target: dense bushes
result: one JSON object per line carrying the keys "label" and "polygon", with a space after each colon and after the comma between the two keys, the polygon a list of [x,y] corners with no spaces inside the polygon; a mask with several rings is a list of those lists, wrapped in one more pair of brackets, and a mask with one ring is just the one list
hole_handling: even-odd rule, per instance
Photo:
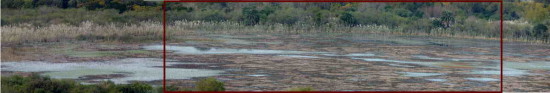
{"label": "dense bushes", "polygon": [[539,24],[533,27],[533,37],[542,39],[545,40],[543,39],[548,39],[550,35],[550,32],[548,32],[548,27],[542,24]]}
{"label": "dense bushes", "polygon": [[205,78],[207,79],[203,79],[197,82],[196,81],[196,86],[195,86],[198,91],[225,91],[224,84],[224,83],[219,81],[214,78]]}
{"label": "dense bushes", "polygon": [[151,10],[135,11],[131,11],[120,14],[115,10],[110,9],[102,10],[96,10],[92,11],[80,8],[78,9],[63,9],[52,7],[42,7],[34,9],[2,9],[2,26],[11,25],[30,24],[36,26],[45,26],[59,24],[68,24],[77,25],[83,22],[88,21],[99,24],[119,23],[120,24],[131,24],[138,23],[144,21],[160,21],[162,18],[162,11]]}
{"label": "dense bushes", "polygon": [[[69,79],[54,79],[36,74],[32,74],[29,76],[25,76],[25,77],[17,75],[11,76],[2,76],[1,81],[1,89],[3,93],[163,93],[163,87],[157,87],[155,88],[148,84],[139,82],[135,82],[128,84],[116,84],[111,81],[105,81],[95,84],[84,85]],[[205,78],[200,80],[195,83],[195,89],[190,89],[182,88],[174,86],[166,86],[166,91],[225,91],[224,84],[223,82],[219,81],[215,78],[209,77],[211,78]],[[294,87],[296,88],[291,88],[285,91],[314,91],[313,87]]]}
{"label": "dense bushes", "polygon": [[48,77],[44,77],[35,74],[27,77],[18,76],[2,77],[2,92],[9,93],[152,93],[154,89],[150,85],[143,83],[136,82],[129,84],[123,84],[117,85],[112,82],[108,81],[93,85],[83,85],[76,82],[72,80],[56,79],[52,79]]}
{"label": "dense bushes", "polygon": [[297,87],[293,88],[287,90],[289,91],[296,91],[300,92],[311,91],[316,91],[311,87]]}
{"label": "dense bushes", "polygon": [[136,8],[133,6],[145,6],[160,7],[161,4],[158,2],[149,2],[141,0],[5,0],[1,2],[2,8],[10,8],[14,9],[27,8],[36,8],[44,6],[63,8],[63,9],[70,8],[85,8],[89,10],[106,9],[112,9],[116,10],[120,13],[130,10],[134,10]]}
{"label": "dense bushes", "polygon": [[[350,27],[370,25],[385,26],[391,29],[389,33],[399,32],[414,33],[431,33],[435,30],[445,29],[447,34],[464,33],[471,35],[493,38],[498,37],[498,34],[491,33],[486,31],[494,31],[499,32],[497,23],[499,19],[499,3],[380,3],[348,3],[344,2],[336,3],[283,3],[276,2],[272,3],[167,3],[167,20],[171,25],[176,21],[193,21],[216,22],[237,23],[254,28],[253,26],[260,25],[276,26],[280,24],[287,25],[290,27],[304,27],[303,31],[309,28],[331,28],[327,30],[338,30],[345,31],[336,26],[346,26]],[[44,26],[60,24],[66,24],[77,25],[85,21],[89,21],[100,25],[121,24],[134,24],[143,21],[161,21],[161,12],[158,3],[146,2],[141,1],[92,0],[85,2],[81,2],[78,0],[68,0],[67,8],[63,8],[63,2],[49,2],[48,0],[37,2],[31,2],[14,0],[10,1],[1,2],[8,9],[3,9],[1,22],[2,26],[13,25],[31,24],[33,26]],[[510,28],[506,29],[514,29],[511,33],[505,32],[506,38],[513,37],[520,37],[524,39],[537,40],[549,40],[544,35],[538,36],[531,35],[535,34],[533,28],[535,24],[550,25],[550,14],[548,5],[543,3],[527,2],[505,2],[504,18],[512,21],[525,22],[529,25],[527,29],[523,24],[507,24]],[[6,5],[9,4],[19,4],[24,6],[17,7]],[[82,7],[75,8],[72,4],[76,3],[82,5]],[[31,4],[31,7],[25,7],[24,4]],[[116,8],[120,6],[124,6],[127,8]],[[538,30],[538,32],[543,33],[546,31]],[[105,1],[105,4],[97,3]]]}
{"label": "dense bushes", "polygon": [[[99,84],[85,85],[80,84],[72,80],[60,79],[54,79],[47,77],[42,76],[35,74],[26,77],[15,75],[17,76],[2,77],[1,88],[2,92],[9,93],[162,93],[162,87],[153,88],[151,85],[145,83],[135,82],[128,84],[116,84],[110,81],[106,81],[98,83]],[[218,81],[214,78],[207,78],[202,80],[201,80],[196,83],[196,89],[186,89],[180,88],[173,86],[166,86],[167,91],[223,91],[225,90],[223,82]]]}

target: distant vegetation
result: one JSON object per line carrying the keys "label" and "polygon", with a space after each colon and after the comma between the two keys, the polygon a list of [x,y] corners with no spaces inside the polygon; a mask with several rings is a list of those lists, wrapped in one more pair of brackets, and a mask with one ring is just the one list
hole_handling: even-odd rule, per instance
{"label": "distant vegetation", "polygon": [[[44,77],[35,74],[30,76],[24,77],[20,76],[16,76],[2,77],[1,88],[3,93],[163,93],[154,90],[153,86],[143,83],[136,82],[129,84],[115,84],[109,81],[98,83],[100,84],[87,85],[83,85],[79,83],[72,80],[57,79],[53,79],[48,77]],[[160,87],[156,89],[161,89]]]}
{"label": "distant vegetation", "polygon": [[[148,84],[144,83],[136,82],[129,84],[115,84],[110,81],[106,81],[98,83],[99,84],[84,85],[69,79],[54,79],[36,74],[34,74],[25,77],[21,76],[17,76],[2,77],[1,87],[3,93],[162,93],[162,87],[155,88]],[[201,80],[196,83],[195,89],[188,89],[180,88],[173,86],[166,86],[167,91],[225,91],[224,84],[214,78],[207,78]]]}
{"label": "distant vegetation", "polygon": [[[145,83],[135,82],[128,84],[116,84],[110,81],[104,81],[97,84],[93,84],[85,85],[79,83],[73,80],[67,79],[53,79],[49,77],[36,74],[32,74],[29,76],[21,76],[17,75],[11,76],[1,76],[1,86],[2,93],[163,93],[163,89],[161,86],[157,87],[153,87],[150,85]],[[173,86],[166,86],[166,91],[225,91],[224,83],[214,78],[210,77],[210,78],[201,79],[195,83],[195,88],[191,89],[184,88]],[[310,87],[295,87],[284,91],[314,91],[314,89]]]}
{"label": "distant vegetation", "polygon": [[297,88],[292,88],[287,91],[303,91],[301,92],[306,91],[316,91],[311,87],[295,87]]}
{"label": "distant vegetation", "polygon": [[[243,30],[243,28],[247,28],[269,32],[275,32],[279,31],[300,33],[309,32],[324,32],[328,31],[335,32],[349,32],[354,29],[359,30],[368,27],[378,27],[389,30],[376,32],[388,33],[414,34],[420,34],[442,36],[467,37],[497,38],[500,34],[499,27],[499,3],[348,3],[344,2],[324,3],[223,3],[167,3],[167,17],[171,26],[176,25],[176,21],[191,22],[206,24],[218,24],[218,28]],[[144,21],[161,22],[161,2],[150,2],[138,0],[2,0],[2,28],[11,27],[26,29],[39,29],[53,25],[64,24],[79,27],[85,22],[90,22],[95,25],[106,25],[119,26],[139,24]],[[504,37],[511,40],[518,40],[534,42],[550,42],[550,33],[547,28],[550,24],[550,6],[547,0],[522,1],[518,0],[507,0],[504,4],[504,30]],[[82,36],[78,38],[96,38],[100,39],[121,36],[132,33],[121,33],[114,35]],[[26,42],[41,41],[49,41],[47,40],[32,40]],[[3,30],[2,33],[16,33]],[[207,28],[196,28],[198,29],[215,30]],[[274,28],[275,27],[283,27],[285,29]],[[293,29],[288,31],[283,31],[286,29]]]}

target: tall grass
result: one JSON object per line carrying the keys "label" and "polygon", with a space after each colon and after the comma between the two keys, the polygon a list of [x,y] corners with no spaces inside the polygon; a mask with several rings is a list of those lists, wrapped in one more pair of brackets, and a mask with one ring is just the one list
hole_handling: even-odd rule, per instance
{"label": "tall grass", "polygon": [[84,21],[78,25],[58,24],[46,26],[35,26],[28,24],[16,25],[12,25],[2,26],[2,43],[15,44],[35,42],[57,42],[71,40],[121,40],[125,41],[134,39],[139,40],[161,40],[162,32],[162,26],[160,22],[146,21],[141,22],[138,24],[117,24],[113,23],[106,25],[99,25],[88,21]]}
{"label": "tall grass", "polygon": [[[169,22],[167,28],[167,34],[169,39],[176,36],[185,36],[211,34],[266,34],[273,33],[296,34],[332,33],[370,33],[389,34],[412,35],[440,36],[449,37],[492,39],[499,40],[500,31],[497,22],[471,23],[485,26],[485,28],[477,28],[472,25],[460,26],[448,29],[436,28],[425,30],[417,30],[404,27],[390,27],[382,25],[366,25],[348,26],[337,24],[311,25],[303,23],[298,23],[293,25],[281,24],[264,24],[249,26],[244,25],[238,22],[225,21],[219,22],[193,21],[177,21]],[[61,24],[57,24],[46,26],[36,26],[28,24],[12,25],[2,26],[2,44],[18,44],[36,42],[56,42],[80,40],[89,41],[98,41],[133,42],[154,41],[158,41],[162,40],[162,23],[153,21],[144,21],[132,24],[127,24],[111,23],[104,25],[86,21],[77,25]],[[521,37],[520,32],[526,31],[530,31],[530,25],[523,25],[506,23],[504,35],[506,40],[520,41],[537,42],[541,43],[544,41],[530,37]]]}

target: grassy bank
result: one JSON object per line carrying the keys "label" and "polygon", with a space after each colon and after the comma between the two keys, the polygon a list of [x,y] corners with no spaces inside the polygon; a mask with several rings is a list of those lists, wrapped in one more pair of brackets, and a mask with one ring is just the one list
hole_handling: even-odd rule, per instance
{"label": "grassy bank", "polygon": [[[54,79],[46,76],[42,76],[37,74],[31,74],[27,76],[21,76],[17,75],[11,76],[1,76],[1,88],[3,93],[163,93],[163,86],[154,87],[148,84],[139,82],[135,82],[128,84],[116,84],[110,81],[105,81],[95,84],[81,84],[76,81],[68,79]],[[173,86],[166,86],[166,91],[226,91],[224,83],[214,78],[211,77],[198,80],[194,85],[194,88],[184,88]],[[314,89],[310,87],[295,87],[282,91],[314,91]]]}
{"label": "grassy bank", "polygon": [[[46,76],[42,76],[37,74],[31,74],[27,76],[21,76],[17,75],[11,76],[2,76],[2,80],[1,84],[3,93],[163,93],[162,86],[154,87],[148,84],[139,82],[135,82],[128,84],[116,84],[110,81],[105,81],[95,84],[81,84],[76,81],[68,79],[54,79]],[[199,80],[195,84],[195,88],[190,88],[190,89],[173,86],[167,86],[166,89],[168,91],[225,91],[224,83],[214,78],[207,78]]]}

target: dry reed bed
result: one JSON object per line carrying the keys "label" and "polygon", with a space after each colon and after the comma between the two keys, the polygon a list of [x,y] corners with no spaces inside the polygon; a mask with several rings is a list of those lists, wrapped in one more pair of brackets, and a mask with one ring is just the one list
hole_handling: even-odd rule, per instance
{"label": "dry reed bed", "polygon": [[[449,37],[487,39],[498,40],[499,36],[489,36],[481,34],[473,34],[466,31],[451,31],[448,29],[433,29],[429,31],[413,31],[396,28],[392,28],[381,25],[360,25],[352,27],[335,24],[328,24],[319,26],[303,24],[286,25],[284,24],[275,24],[261,25],[247,26],[237,22],[215,22],[193,21],[175,21],[168,23],[167,32],[169,38],[173,36],[182,36],[208,34],[234,34],[269,33],[305,34],[314,33],[321,33],[325,32],[330,33],[370,33],[389,34],[412,35],[438,36]],[[1,34],[3,43],[13,44],[17,44],[33,42],[57,42],[71,40],[76,40],[80,37],[80,40],[88,40],[82,36],[103,37],[112,37],[110,38],[99,38],[108,41],[115,41],[119,40],[111,38],[124,37],[150,37],[146,39],[157,40],[162,40],[162,22],[146,21],[140,22],[136,24],[116,24],[100,25],[87,21],[78,25],[56,24],[43,27],[38,27],[26,24],[16,25],[2,26]],[[531,42],[542,43],[540,40],[531,40],[524,38],[505,38],[505,40],[518,41],[527,41]],[[493,29],[498,31],[498,26]]]}

